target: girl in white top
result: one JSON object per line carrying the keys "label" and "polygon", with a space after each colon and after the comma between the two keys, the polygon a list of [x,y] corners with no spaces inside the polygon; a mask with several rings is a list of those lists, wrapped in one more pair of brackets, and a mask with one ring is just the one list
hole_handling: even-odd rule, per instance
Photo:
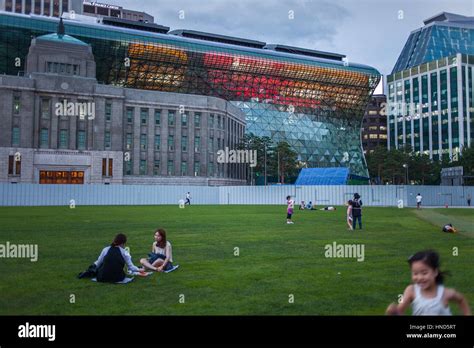
{"label": "girl in white top", "polygon": [[166,234],[165,230],[161,229],[156,229],[154,236],[155,241],[152,245],[152,253],[150,254],[148,260],[144,258],[140,260],[140,263],[147,268],[159,272],[170,271],[174,268],[172,264],[173,260],[172,255],[172,250],[171,243],[166,240]]}
{"label": "girl in white top", "polygon": [[411,268],[413,284],[408,286],[405,290],[402,299],[398,305],[393,303],[387,308],[386,314],[391,315],[402,315],[411,303],[413,315],[452,315],[449,306],[450,301],[457,303],[463,315],[472,315],[469,306],[465,297],[454,289],[444,288],[443,283],[443,273],[439,268],[439,256],[435,251],[429,250],[416,253],[408,261]]}
{"label": "girl in white top", "polygon": [[352,209],[352,200],[349,200],[347,204],[347,217],[346,219],[348,227],[349,230],[353,230],[353,226]]}

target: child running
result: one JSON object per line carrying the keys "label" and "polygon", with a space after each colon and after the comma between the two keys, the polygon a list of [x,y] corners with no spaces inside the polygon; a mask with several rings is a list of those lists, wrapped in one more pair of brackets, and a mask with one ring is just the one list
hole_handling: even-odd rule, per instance
{"label": "child running", "polygon": [[455,302],[459,307],[463,315],[472,315],[469,306],[465,297],[454,289],[444,288],[443,283],[444,273],[440,271],[440,266],[439,255],[434,251],[429,250],[418,252],[409,258],[408,262],[410,266],[411,270],[413,284],[409,285],[405,290],[401,301],[398,305],[393,303],[386,309],[386,314],[391,315],[402,315],[411,303],[413,315],[452,315],[449,306],[449,302]]}
{"label": "child running", "polygon": [[347,219],[346,219],[348,227],[348,230],[353,230],[353,226],[352,209],[352,200],[349,200],[347,204]]}
{"label": "child running", "polygon": [[291,196],[288,196],[286,197],[287,201],[287,224],[293,224],[292,217],[294,206],[294,200],[291,199]]}

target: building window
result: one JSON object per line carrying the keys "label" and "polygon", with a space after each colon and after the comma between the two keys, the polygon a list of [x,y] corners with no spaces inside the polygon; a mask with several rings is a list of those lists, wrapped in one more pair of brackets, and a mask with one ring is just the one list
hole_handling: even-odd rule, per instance
{"label": "building window", "polygon": [[181,164],[181,175],[184,176],[187,174],[187,163],[186,161],[182,161]]}
{"label": "building window", "polygon": [[222,116],[218,115],[217,120],[217,128],[220,129],[221,127],[221,117]]}
{"label": "building window", "polygon": [[168,140],[168,150],[170,151],[174,151],[174,137],[173,135],[169,135]]}
{"label": "building window", "polygon": [[146,175],[147,161],[145,160],[140,160],[140,162],[139,171],[140,175]]}
{"label": "building window", "polygon": [[387,139],[387,135],[385,134],[379,134],[379,139]]}
{"label": "building window", "polygon": [[132,107],[127,107],[126,112],[127,119],[127,123],[131,124],[132,122],[133,124],[133,120],[134,108]]}
{"label": "building window", "polygon": [[194,151],[196,152],[200,152],[200,150],[201,140],[199,136],[196,136],[194,140],[194,149],[195,147]]}
{"label": "building window", "polygon": [[167,171],[169,176],[172,176],[174,173],[174,164],[173,160],[168,160],[168,164]]}
{"label": "building window", "polygon": [[194,164],[194,175],[196,176],[200,175],[200,163],[199,161],[195,161]]}
{"label": "building window", "polygon": [[181,149],[183,152],[187,152],[187,148],[188,140],[187,136],[183,136],[181,140]]}
{"label": "building window", "polygon": [[61,129],[59,133],[59,143],[58,147],[61,149],[67,149],[68,147],[68,130]]}
{"label": "building window", "polygon": [[83,130],[79,130],[77,133],[77,149],[82,150],[84,150],[86,147],[86,132]]}
{"label": "building window", "polygon": [[13,112],[15,115],[19,115],[20,114],[21,104],[20,96],[16,95],[15,94],[13,101]]}
{"label": "building window", "polygon": [[132,164],[131,159],[130,161],[126,161],[125,164],[125,175],[131,175],[132,173]]}
{"label": "building window", "polygon": [[155,125],[159,126],[161,122],[161,110],[155,110],[154,115],[155,113]]}
{"label": "building window", "polygon": [[153,174],[156,175],[160,175],[160,160],[156,160],[154,161],[154,165]]}
{"label": "building window", "polygon": [[371,131],[377,131],[378,129],[378,127],[376,126],[370,126],[369,129]]}
{"label": "building window", "polygon": [[55,17],[59,17],[59,0],[53,0],[53,16]]}
{"label": "building window", "polygon": [[102,163],[102,175],[103,177],[107,176],[107,171],[106,173],[107,166],[106,161],[107,163],[107,159],[105,158],[103,158]]}
{"label": "building window", "polygon": [[214,114],[210,114],[209,117],[209,128],[213,128],[214,126]]}
{"label": "building window", "polygon": [[105,107],[105,117],[106,121],[111,121],[112,109],[112,104],[110,102],[106,102]]}
{"label": "building window", "polygon": [[161,139],[160,135],[155,135],[155,139],[154,146],[155,151],[159,151],[160,149]]}
{"label": "building window", "polygon": [[376,134],[370,134],[369,137],[371,139],[378,139],[378,135]]}
{"label": "building window", "polygon": [[111,147],[111,135],[110,131],[106,131],[105,134],[105,145],[104,145],[106,149],[107,149]]}
{"label": "building window", "polygon": [[50,0],[44,0],[43,5],[43,15],[48,16],[50,16]]}
{"label": "building window", "polygon": [[174,126],[175,122],[175,113],[173,112],[168,112],[168,125],[170,126]]}
{"label": "building window", "polygon": [[41,117],[46,119],[49,118],[50,118],[50,99],[42,98],[41,99]]}
{"label": "building window", "polygon": [[132,141],[133,137],[132,133],[127,133],[126,136],[126,150],[130,150],[132,147]]}
{"label": "building window", "polygon": [[147,124],[148,114],[148,109],[146,108],[141,108],[140,111],[140,116],[142,126]]}
{"label": "building window", "polygon": [[12,128],[12,146],[20,146],[20,128],[16,126]]}
{"label": "building window", "polygon": [[85,5],[84,3],[83,8],[83,12],[86,13],[95,14],[95,6],[89,5]]}
{"label": "building window", "polygon": [[22,13],[22,1],[20,0],[16,0],[15,7],[15,13]]}
{"label": "building window", "polygon": [[215,138],[211,137],[209,139],[208,147],[208,151],[212,153],[213,153],[214,149],[214,139]]}
{"label": "building window", "polygon": [[26,14],[30,14],[31,12],[31,0],[25,0],[25,9],[24,13]]}
{"label": "building window", "polygon": [[41,0],[34,0],[34,14],[40,15],[41,13]]}
{"label": "building window", "polygon": [[200,126],[201,128],[201,114],[199,113],[195,113],[194,116],[194,121],[195,127],[199,128]]}
{"label": "building window", "polygon": [[108,175],[109,177],[113,177],[113,159],[109,159],[108,166]]}
{"label": "building window", "polygon": [[145,134],[141,134],[140,137],[140,149],[142,150],[146,150],[147,148],[147,135]]}
{"label": "building window", "polygon": [[183,113],[181,117],[181,123],[182,127],[187,127],[188,119],[188,115],[185,113]]}
{"label": "building window", "polygon": [[208,169],[208,176],[213,176],[214,174],[214,164],[213,162],[209,162]]}
{"label": "building window", "polygon": [[62,0],[62,11],[63,13],[68,12],[69,12],[69,0]]}
{"label": "building window", "polygon": [[42,128],[40,131],[40,148],[48,148],[49,146],[49,130],[46,128]]}
{"label": "building window", "polygon": [[10,12],[12,12],[13,8],[12,0],[6,0],[5,5],[5,11]]}
{"label": "building window", "polygon": [[16,155],[11,155],[9,156],[8,169],[8,175],[21,175],[21,157],[16,157]]}

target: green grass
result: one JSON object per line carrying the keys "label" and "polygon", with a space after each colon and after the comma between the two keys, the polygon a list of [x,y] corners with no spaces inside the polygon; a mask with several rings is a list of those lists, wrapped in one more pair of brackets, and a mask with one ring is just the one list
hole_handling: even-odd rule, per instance
{"label": "green grass", "polygon": [[[352,232],[346,229],[343,207],[334,212],[320,211],[296,211],[293,225],[285,225],[286,206],[191,206],[183,210],[175,206],[79,206],[74,209],[67,207],[0,207],[0,243],[39,244],[39,261],[34,263],[26,259],[0,259],[0,315],[272,315],[381,315],[389,303],[396,300],[410,282],[410,274],[406,259],[415,252],[427,248],[434,248],[440,253],[443,267],[452,273],[445,284],[465,294],[470,303],[474,303],[474,227],[474,214],[468,209],[427,209],[420,211],[408,209],[364,207],[364,230]],[[121,231],[127,234],[134,263],[150,251],[154,230],[157,226],[165,228],[172,243],[175,262],[181,265],[180,269],[170,274],[155,274],[147,278],[138,278],[129,285],[98,284],[86,279],[78,280],[76,275],[94,261],[103,247],[109,244],[116,233]],[[358,263],[355,259],[325,258],[325,245],[334,243],[365,244],[365,260]],[[462,230],[456,235],[441,233],[441,225],[449,221]],[[185,295],[185,304],[179,303],[180,293]],[[240,248],[240,256],[234,256],[234,247]],[[453,247],[459,248],[459,256],[453,256]],[[71,293],[75,295],[75,304],[69,302]],[[294,303],[289,303],[289,294],[294,294]],[[457,307],[451,309],[458,314]]]}

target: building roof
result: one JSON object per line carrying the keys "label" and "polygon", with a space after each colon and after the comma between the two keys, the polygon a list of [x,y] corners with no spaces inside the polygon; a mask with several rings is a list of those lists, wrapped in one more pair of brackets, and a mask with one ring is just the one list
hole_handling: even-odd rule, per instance
{"label": "building roof", "polygon": [[182,29],[178,29],[169,32],[168,34],[191,38],[199,39],[209,41],[219,42],[243,46],[259,48],[262,48],[267,44],[264,42],[254,40],[217,34],[198,31]]}
{"label": "building roof", "polygon": [[429,18],[425,20],[424,19],[424,24],[427,25],[434,22],[469,22],[474,23],[474,17],[460,15],[447,12],[442,12]]}
{"label": "building roof", "polygon": [[302,55],[326,59],[341,61],[346,57],[346,55],[335,53],[308,49],[304,48],[297,47],[278,44],[268,44],[263,48],[276,51]]}
{"label": "building roof", "polygon": [[61,43],[72,44],[84,46],[89,46],[88,44],[80,40],[68,35],[60,35],[56,33],[51,33],[53,34],[48,34],[37,37],[37,40],[42,40]]}

